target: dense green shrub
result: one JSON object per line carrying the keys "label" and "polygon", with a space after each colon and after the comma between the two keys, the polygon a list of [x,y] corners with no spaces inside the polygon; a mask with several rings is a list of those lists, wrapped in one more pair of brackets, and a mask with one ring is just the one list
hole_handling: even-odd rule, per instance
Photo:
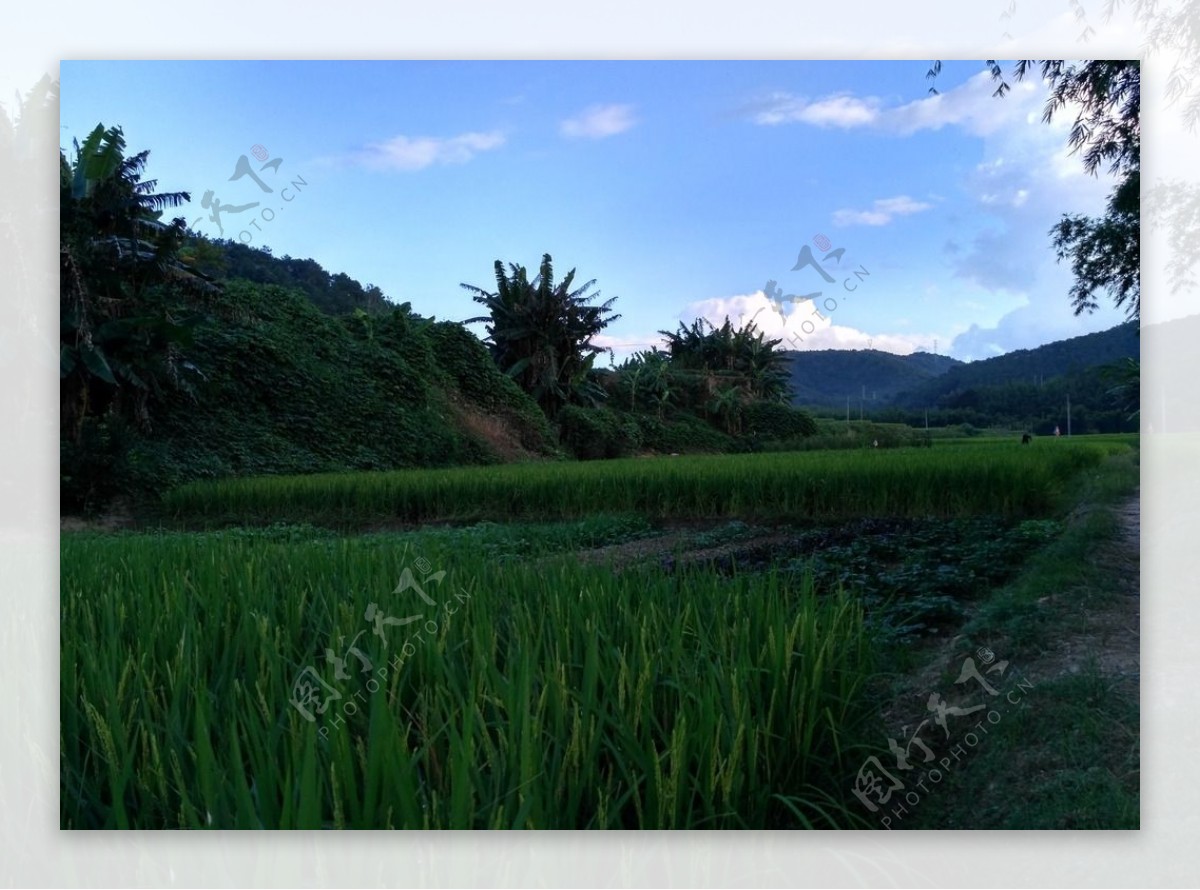
{"label": "dense green shrub", "polygon": [[701,420],[684,414],[673,420],[661,420],[649,415],[637,415],[637,423],[641,431],[643,447],[648,450],[661,453],[725,452],[732,450],[736,440]]}
{"label": "dense green shrub", "polygon": [[[812,450],[911,447],[926,447],[932,442],[924,430],[901,424],[853,420],[849,422],[828,418],[821,418],[816,421],[816,433],[806,437],[764,442],[761,449],[765,451],[792,450]],[[955,435],[961,437],[961,431],[954,427]]]}
{"label": "dense green shrub", "polygon": [[301,293],[277,287],[234,282],[228,285],[221,299],[237,308],[242,319],[207,324],[198,329],[191,358],[208,378],[195,399],[177,398],[170,400],[152,437],[187,457],[185,464],[217,457],[221,475],[308,472],[333,469],[375,469],[448,463],[466,454],[463,441],[444,420],[447,408],[443,395],[432,386],[438,369],[430,346],[401,314],[366,320],[374,326],[365,330],[359,319],[336,319],[322,313]]}
{"label": "dense green shrub", "polygon": [[746,434],[761,441],[784,440],[813,435],[817,432],[817,423],[809,413],[782,403],[766,401],[756,401],[748,404],[743,408],[744,427]]}
{"label": "dense green shrub", "polygon": [[91,514],[129,487],[131,474],[128,456],[136,433],[119,417],[93,418],[84,419],[78,444],[66,438],[60,441],[60,509],[65,513]]}
{"label": "dense green shrub", "polygon": [[578,406],[567,406],[560,411],[558,417],[560,441],[579,460],[625,457],[633,455],[642,446],[642,436],[637,422],[632,416],[606,408],[586,408]]}

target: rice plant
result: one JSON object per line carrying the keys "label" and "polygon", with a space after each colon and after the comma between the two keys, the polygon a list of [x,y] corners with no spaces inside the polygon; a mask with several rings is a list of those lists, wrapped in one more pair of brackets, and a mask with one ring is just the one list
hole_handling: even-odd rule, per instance
{"label": "rice plant", "polygon": [[376,522],[466,521],[483,519],[568,518],[603,512],[634,512],[652,517],[730,518],[845,518],[863,515],[958,517],[985,514],[1019,517],[1041,516],[1052,510],[1067,480],[1080,470],[1098,465],[1105,455],[1129,448],[1125,441],[1051,441],[1032,448],[1009,442],[950,448],[752,454],[525,464],[447,469],[246,478],[189,484],[167,494],[162,504],[166,518],[185,523],[310,522],[351,527]]}
{"label": "rice plant", "polygon": [[[499,566],[477,553],[442,550],[436,534],[418,540],[417,548],[331,536],[305,541],[221,533],[202,535],[63,535],[61,598],[61,825],[65,828],[746,828],[851,825],[858,815],[842,803],[853,767],[855,733],[865,714],[863,683],[872,666],[861,609],[851,598],[773,573],[727,578],[701,572],[608,571],[567,560]],[[320,690],[326,704],[298,693],[303,681]],[[397,583],[417,567],[413,588]]]}

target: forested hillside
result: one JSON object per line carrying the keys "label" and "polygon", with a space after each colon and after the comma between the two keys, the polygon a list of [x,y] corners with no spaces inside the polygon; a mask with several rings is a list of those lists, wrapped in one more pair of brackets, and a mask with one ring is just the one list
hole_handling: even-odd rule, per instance
{"label": "forested hillside", "polygon": [[184,386],[164,386],[143,420],[110,412],[84,419],[78,440],[64,439],[62,461],[64,507],[85,508],[117,494],[158,492],[182,481],[233,475],[312,472],[483,463],[554,452],[551,428],[533,401],[495,368],[483,344],[458,324],[430,321],[401,308],[335,317],[321,312],[298,290],[234,280],[226,283],[212,300],[210,314],[191,330],[185,353],[194,372]]}
{"label": "forested hillside", "polygon": [[932,379],[963,363],[955,359],[924,352],[903,356],[876,350],[815,350],[785,352],[795,404],[809,406],[845,407],[848,397],[857,416],[859,400],[863,397],[876,407],[887,403],[898,393]]}
{"label": "forested hillside", "polygon": [[1032,349],[1017,350],[989,359],[955,365],[944,374],[897,394],[893,402],[899,407],[922,408],[941,404],[945,398],[971,389],[1008,384],[1023,383],[1039,386],[1058,376],[1070,374],[1140,356],[1140,342],[1138,324],[1129,322],[1107,330],[1051,343]]}
{"label": "forested hillside", "polygon": [[180,258],[199,273],[220,280],[244,279],[252,283],[280,285],[300,291],[320,310],[333,314],[343,314],[359,309],[370,312],[385,310],[389,304],[380,288],[374,285],[363,285],[343,272],[329,273],[314,259],[300,259],[289,256],[274,257],[269,247],[253,248],[234,240],[191,237],[181,249]]}
{"label": "forested hillside", "polygon": [[1112,329],[969,363],[927,353],[900,356],[868,350],[834,350],[788,353],[795,404],[806,405],[828,416],[841,416],[848,409],[851,417],[915,426],[1026,429],[1037,434],[1052,434],[1055,427],[1079,433],[1137,431],[1139,335],[1136,323],[1126,323]]}

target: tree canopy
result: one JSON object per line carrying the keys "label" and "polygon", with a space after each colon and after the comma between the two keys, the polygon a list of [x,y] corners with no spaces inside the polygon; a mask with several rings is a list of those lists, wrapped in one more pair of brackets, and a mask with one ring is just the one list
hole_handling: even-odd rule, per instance
{"label": "tree canopy", "polygon": [[699,317],[689,327],[681,322],[676,332],[659,331],[667,340],[668,352],[674,365],[680,369],[712,373],[721,372],[750,398],[784,402],[790,397],[783,355],[774,349],[783,341],[778,339],[768,340],[752,321],[739,328],[734,328],[727,316],[720,328]]}
{"label": "tree canopy", "polygon": [[487,322],[488,342],[497,365],[537,401],[550,418],[555,416],[562,407],[570,403],[593,404],[605,398],[592,376],[595,356],[608,350],[593,343],[595,337],[620,316],[611,310],[615,297],[597,305],[590,305],[600,294],[591,292],[595,278],[572,290],[576,272],[574,268],[560,281],[555,283],[551,254],[544,254],[538,274],[531,281],[525,267],[510,262],[507,272],[499,259],[494,262],[496,288],[494,292],[464,282],[461,286],[473,294],[473,299],[487,308],[490,314],[469,319],[463,323]]}
{"label": "tree canopy", "polygon": [[116,413],[149,427],[149,399],[169,386],[187,388],[196,369],[183,354],[199,316],[176,298],[180,292],[214,290],[211,284],[178,261],[185,228],[182,218],[162,222],[164,210],[179,206],[190,198],[187,192],[156,192],[157,181],[142,179],[149,151],[127,156],[121,127],[97,125],[82,144],[75,142],[75,157],[69,162],[60,151],[60,304],[61,321],[60,372],[63,392],[61,421],[64,432],[78,443],[86,416],[104,412],[110,403]]}

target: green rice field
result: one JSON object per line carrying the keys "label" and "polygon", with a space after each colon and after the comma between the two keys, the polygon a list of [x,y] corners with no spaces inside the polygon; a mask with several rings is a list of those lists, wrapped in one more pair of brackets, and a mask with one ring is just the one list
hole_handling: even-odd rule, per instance
{"label": "green rice field", "polygon": [[[707,562],[632,561],[621,570],[580,556],[595,547],[652,544],[662,521],[754,517],[810,526],[868,517],[993,517],[1000,523],[1054,516],[1073,480],[1132,444],[1116,437],[1019,445],[1001,442],[907,450],[674,458],[238,480],[188,485],[165,498],[163,527],[116,533],[64,532],[61,550],[61,827],[68,828],[848,828],[866,824],[847,793],[868,741],[880,740],[868,686],[880,666],[880,642],[859,598],[788,563],[716,570]],[[736,530],[704,538],[706,549],[740,533]],[[351,526],[378,522],[386,529],[365,535]]]}
{"label": "green rice field", "polygon": [[490,519],[579,517],[600,511],[634,511],[657,517],[733,517],[830,518],[866,515],[915,516],[964,516],[986,513],[1030,517],[1051,510],[1065,480],[1078,470],[1097,465],[1104,456],[1130,447],[1118,436],[1094,441],[1048,441],[1029,448],[1012,441],[937,448],[643,458],[589,462],[537,463],[455,469],[251,478],[196,483],[174,490],[164,500],[165,515],[170,520],[228,522],[308,521],[325,524],[394,521],[409,523]]}

